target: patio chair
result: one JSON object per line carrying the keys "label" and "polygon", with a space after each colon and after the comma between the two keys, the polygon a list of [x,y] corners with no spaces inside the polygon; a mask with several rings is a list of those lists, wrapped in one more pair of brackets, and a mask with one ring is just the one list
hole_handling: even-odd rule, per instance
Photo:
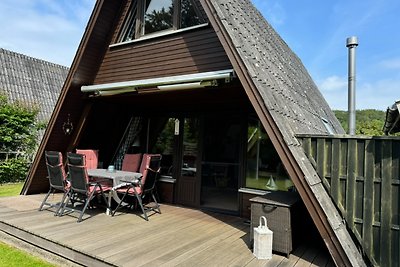
{"label": "patio chair", "polygon": [[[150,211],[161,213],[160,207],[155,196],[155,187],[158,176],[160,171],[161,155],[157,154],[144,154],[143,157],[142,164],[144,167],[143,176],[137,181],[129,182],[131,181],[123,181],[127,183],[126,187],[117,189],[117,193],[123,194],[121,200],[116,208],[112,211],[112,216],[114,216],[116,212],[121,206],[127,196],[131,196],[135,202],[131,203],[130,207],[131,206],[136,203],[140,206],[142,212],[145,220],[148,221],[148,217],[147,213]],[[154,202],[154,206],[144,205],[143,200],[147,194],[150,194]]]}
{"label": "patio chair", "polygon": [[139,167],[141,163],[142,158],[142,154],[140,153],[136,154],[125,154],[123,160],[121,169],[124,171],[138,172],[139,171]]}
{"label": "patio chair", "polygon": [[86,165],[87,169],[97,169],[98,167],[98,154],[99,156],[98,150],[90,149],[76,149],[76,153],[85,155],[86,159]]}
{"label": "patio chair", "polygon": [[[41,211],[45,205],[56,208],[54,216],[58,215],[60,210],[63,206],[63,204],[70,190],[70,185],[67,180],[67,176],[64,169],[63,164],[63,160],[62,153],[57,151],[45,151],[45,159],[48,175],[49,182],[50,184],[50,188],[48,192],[42,202],[38,210]],[[50,195],[52,192],[53,194],[58,191],[64,193],[60,202],[54,203],[47,202]]]}
{"label": "patio chair", "polygon": [[107,199],[104,192],[110,191],[111,187],[100,184],[101,183],[97,181],[91,182],[89,179],[87,172],[87,167],[85,163],[85,155],[81,154],[73,153],[68,153],[67,156],[69,175],[71,186],[70,193],[66,201],[67,205],[70,201],[74,207],[74,203],[79,202],[85,204],[81,211],[77,222],[81,222],[84,214],[91,201],[96,196],[100,195],[103,197],[104,203],[106,203],[107,208],[109,208]]}

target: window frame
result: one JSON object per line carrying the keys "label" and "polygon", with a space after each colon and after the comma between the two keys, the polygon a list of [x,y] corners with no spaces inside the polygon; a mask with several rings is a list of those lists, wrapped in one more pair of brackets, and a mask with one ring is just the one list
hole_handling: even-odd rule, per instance
{"label": "window frame", "polygon": [[[119,31],[118,36],[115,43],[109,46],[112,47],[117,46],[123,44],[131,43],[143,40],[146,40],[172,34],[203,27],[208,26],[209,24],[202,15],[200,11],[193,1],[195,0],[187,0],[191,2],[194,9],[200,20],[200,24],[184,28],[181,28],[181,14],[182,16],[181,4],[182,0],[171,0],[174,6],[173,17],[173,27],[170,29],[159,31],[154,32],[146,34],[145,31],[145,12],[146,14],[145,6],[146,0],[133,0],[130,5],[128,12],[126,14],[126,18],[123,23]],[[134,24],[135,32],[131,40],[123,40],[126,36],[127,32],[129,32],[129,27]],[[136,16],[132,15],[132,11],[133,13],[136,7]],[[133,19],[136,22],[132,22]]]}

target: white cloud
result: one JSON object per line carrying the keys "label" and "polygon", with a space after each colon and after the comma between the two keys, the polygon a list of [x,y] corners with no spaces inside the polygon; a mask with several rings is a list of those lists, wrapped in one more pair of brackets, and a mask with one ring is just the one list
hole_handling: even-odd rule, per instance
{"label": "white cloud", "polygon": [[253,0],[252,1],[253,3],[260,11],[267,20],[269,22],[274,26],[280,25],[284,24],[285,21],[287,16],[286,17],[286,12],[282,6],[278,1]]}
{"label": "white cloud", "polygon": [[400,58],[395,58],[386,60],[380,62],[379,65],[380,66],[387,69],[400,69]]}
{"label": "white cloud", "polygon": [[318,83],[319,87],[321,91],[329,92],[334,91],[339,91],[347,88],[347,79],[343,78],[345,77],[333,76],[329,76],[331,77],[328,77],[322,81]]}
{"label": "white cloud", "polygon": [[88,19],[94,4],[94,0],[59,0],[55,1],[51,0],[19,0],[18,5],[12,0],[2,0],[0,3],[0,25],[4,25],[0,28],[0,47],[13,51],[67,66],[71,64],[73,58],[83,34]]}
{"label": "white cloud", "polygon": [[[371,109],[386,110],[387,107],[395,102],[395,101],[400,99],[400,79],[383,79],[372,82],[364,82],[356,83],[356,109]],[[347,110],[348,99],[347,86],[347,80],[343,77],[331,76],[318,83],[320,89],[322,93],[332,109]]]}

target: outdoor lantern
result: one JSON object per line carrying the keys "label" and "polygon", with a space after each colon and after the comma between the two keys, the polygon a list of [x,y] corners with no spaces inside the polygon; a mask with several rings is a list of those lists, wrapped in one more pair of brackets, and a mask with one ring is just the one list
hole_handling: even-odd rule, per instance
{"label": "outdoor lantern", "polygon": [[65,135],[70,135],[73,129],[73,125],[71,121],[70,123],[70,114],[68,114],[68,116],[67,121],[63,123],[62,128]]}
{"label": "outdoor lantern", "polygon": [[260,216],[259,222],[259,226],[254,228],[254,240],[253,253],[256,257],[258,259],[271,259],[272,257],[273,232],[267,227],[267,221],[265,216]]}

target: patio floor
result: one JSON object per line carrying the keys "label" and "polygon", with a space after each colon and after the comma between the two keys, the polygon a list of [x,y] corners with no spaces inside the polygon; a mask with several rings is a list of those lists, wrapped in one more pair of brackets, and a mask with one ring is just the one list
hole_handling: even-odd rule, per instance
{"label": "patio floor", "polygon": [[[248,246],[249,225],[241,218],[164,204],[161,205],[162,214],[151,215],[148,222],[139,216],[139,212],[121,210],[113,217],[106,215],[103,208],[90,210],[81,223],[76,223],[77,213],[56,218],[50,210],[36,211],[45,195],[32,195],[0,198],[0,231],[8,234],[84,266],[262,266],[335,266],[324,245],[306,244],[299,245],[288,258],[282,255],[274,254],[271,260],[259,260],[255,258]],[[58,199],[59,195],[55,195],[50,198]]]}

